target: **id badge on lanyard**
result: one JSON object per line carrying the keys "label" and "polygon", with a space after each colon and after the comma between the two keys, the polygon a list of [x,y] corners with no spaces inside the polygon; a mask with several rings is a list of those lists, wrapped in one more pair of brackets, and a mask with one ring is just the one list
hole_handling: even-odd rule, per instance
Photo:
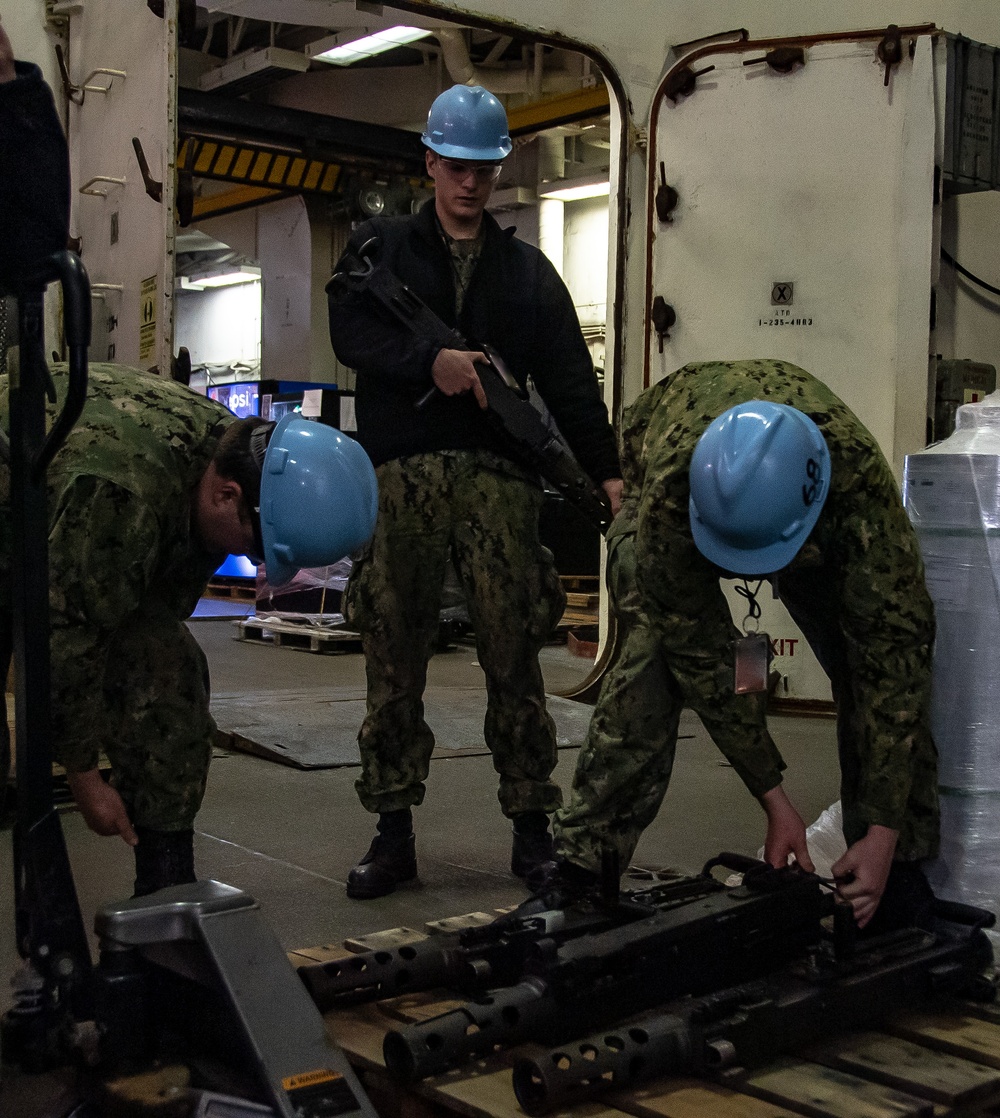
{"label": "id badge on lanyard", "polygon": [[771,641],[768,633],[757,631],[761,611],[756,596],[762,580],[752,589],[744,579],[743,586],[736,586],[736,592],[748,600],[748,612],[742,623],[744,636],[733,641],[734,685],[734,694],[766,693],[768,689],[768,680],[771,657]]}

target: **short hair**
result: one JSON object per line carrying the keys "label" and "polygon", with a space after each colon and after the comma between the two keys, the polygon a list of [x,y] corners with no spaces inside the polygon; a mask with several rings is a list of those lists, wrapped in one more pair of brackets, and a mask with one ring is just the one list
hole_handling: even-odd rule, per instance
{"label": "short hair", "polygon": [[222,434],[212,460],[216,470],[221,477],[236,482],[242,490],[241,519],[245,518],[252,525],[258,557],[262,557],[263,551],[259,512],[260,500],[261,468],[259,455],[251,445],[252,436],[255,430],[263,426],[273,430],[274,424],[258,417],[248,417],[231,422]]}

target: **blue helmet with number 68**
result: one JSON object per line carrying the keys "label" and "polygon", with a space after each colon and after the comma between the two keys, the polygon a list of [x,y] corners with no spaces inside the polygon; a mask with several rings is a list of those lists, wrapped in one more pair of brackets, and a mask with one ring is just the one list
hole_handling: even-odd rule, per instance
{"label": "blue helmet with number 68", "polygon": [[824,437],[811,417],[793,407],[757,399],[733,406],[712,422],[698,441],[691,461],[689,515],[694,541],[700,552],[718,567],[738,575],[761,575],[780,570],[794,558],[816,523],[829,490],[830,456]]}
{"label": "blue helmet with number 68", "polygon": [[378,492],[376,477],[371,461],[359,443],[330,426],[289,413],[272,428],[264,424],[251,435],[251,450],[261,463],[259,518],[267,580],[274,587],[288,582],[299,569],[331,565],[366,544],[373,534],[377,514]]}

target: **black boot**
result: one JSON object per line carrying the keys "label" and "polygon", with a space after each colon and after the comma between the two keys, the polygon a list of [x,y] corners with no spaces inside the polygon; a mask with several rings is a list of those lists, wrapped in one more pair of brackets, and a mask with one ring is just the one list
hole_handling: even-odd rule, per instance
{"label": "black boot", "polygon": [[571,906],[584,899],[599,898],[601,893],[601,875],[557,855],[540,870],[537,878],[529,882],[536,898],[542,900],[545,908],[560,909]]}
{"label": "black boot", "polygon": [[511,873],[532,885],[540,882],[546,868],[554,859],[554,848],[547,815],[543,811],[519,813],[513,816],[513,836],[511,860]]}
{"label": "black boot", "polygon": [[364,857],[348,874],[346,889],[347,897],[354,899],[372,899],[392,893],[399,884],[415,880],[417,873],[415,850],[415,839],[412,828],[412,817],[410,809],[381,813],[377,827],[378,832]]}
{"label": "black boot", "polygon": [[169,886],[195,882],[193,843],[193,829],[177,831],[160,831],[137,826],[135,829],[140,841],[134,849],[136,872],[133,897],[144,896]]}

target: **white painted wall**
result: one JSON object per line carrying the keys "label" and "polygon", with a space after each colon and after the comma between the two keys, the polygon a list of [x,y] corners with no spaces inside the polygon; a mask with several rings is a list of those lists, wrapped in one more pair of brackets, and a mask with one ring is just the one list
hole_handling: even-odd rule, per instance
{"label": "white painted wall", "polygon": [[582,326],[605,326],[607,321],[607,283],[609,215],[607,198],[595,198],[564,203],[563,267],[565,280],[571,292]]}
{"label": "white painted wall", "polygon": [[[187,347],[193,365],[229,365],[239,362],[258,370],[261,356],[261,320],[262,302],[260,281],[197,292],[178,292],[176,296],[176,347]],[[256,379],[253,374],[244,379]]]}

